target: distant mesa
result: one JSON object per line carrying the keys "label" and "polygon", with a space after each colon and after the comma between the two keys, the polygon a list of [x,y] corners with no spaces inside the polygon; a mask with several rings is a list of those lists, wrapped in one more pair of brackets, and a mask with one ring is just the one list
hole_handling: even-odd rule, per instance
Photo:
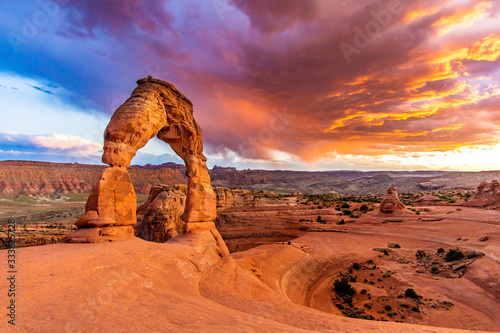
{"label": "distant mesa", "polygon": [[463,205],[473,207],[481,207],[491,209],[500,209],[500,184],[498,180],[493,180],[492,182],[482,181],[477,188],[476,194],[468,201]]}
{"label": "distant mesa", "polygon": [[187,170],[185,165],[172,162],[168,162],[163,164],[155,165],[150,164],[142,165],[133,165],[130,167],[135,167],[146,170],[155,170],[167,168],[177,170],[183,171]]}
{"label": "distant mesa", "polygon": [[388,190],[386,196],[385,194],[380,205],[380,212],[385,213],[393,213],[405,209],[405,205],[400,201],[398,196],[396,187],[395,186],[391,186]]}
{"label": "distant mesa", "polygon": [[228,172],[237,171],[236,167],[225,167],[214,165],[214,166],[211,171],[214,172]]}

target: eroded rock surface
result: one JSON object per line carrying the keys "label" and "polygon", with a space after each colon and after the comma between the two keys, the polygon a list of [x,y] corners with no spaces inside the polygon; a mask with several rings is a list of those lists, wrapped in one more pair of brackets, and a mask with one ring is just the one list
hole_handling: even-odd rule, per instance
{"label": "eroded rock surface", "polygon": [[483,207],[491,209],[496,209],[500,208],[500,183],[496,179],[491,182],[484,181],[480,183],[478,187],[475,195],[469,201],[465,203],[466,206],[479,207]]}
{"label": "eroded rock surface", "polygon": [[139,207],[137,212],[138,220],[138,236],[143,239],[150,241],[162,243],[172,238],[181,233],[185,224],[181,217],[185,208],[187,188],[183,185],[178,185],[170,186],[166,185],[164,186],[154,186],[151,190],[150,195],[145,203]]}
{"label": "eroded rock surface", "polygon": [[397,190],[395,186],[391,186],[388,190],[386,196],[385,194],[380,205],[380,212],[385,213],[393,213],[397,211],[404,210],[405,206],[399,199],[397,192]]}
{"label": "eroded rock surface", "polygon": [[[111,166],[104,171],[101,179],[88,199],[85,215],[78,220],[79,230],[67,238],[71,242],[98,242],[133,237],[132,225],[136,224],[136,196],[127,169],[136,152],[155,136],[168,143],[177,154],[184,160],[188,182],[184,212],[181,219],[187,223],[196,223],[196,226],[185,226],[185,231],[202,230],[214,232],[215,227],[212,222],[216,217],[216,198],[212,189],[205,157],[203,153],[202,131],[193,117],[193,107],[191,102],[170,83],[152,78],[145,78],[137,81],[138,86],[132,93],[131,97],[115,111],[104,133],[104,152],[101,161]],[[207,223],[204,227],[198,223]],[[228,249],[223,249],[224,254]]]}

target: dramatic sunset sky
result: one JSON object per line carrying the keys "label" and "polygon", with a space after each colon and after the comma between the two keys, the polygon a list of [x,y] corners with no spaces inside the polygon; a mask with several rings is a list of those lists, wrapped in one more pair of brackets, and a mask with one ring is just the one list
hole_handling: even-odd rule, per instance
{"label": "dramatic sunset sky", "polygon": [[[195,117],[204,131],[204,144],[209,166],[219,165],[249,168],[310,170],[343,169],[373,170],[428,169],[480,170],[500,169],[500,1],[434,0],[337,0],[58,0],[26,1],[4,0],[0,9],[0,160],[17,159],[62,162],[100,163],[104,129],[113,111],[129,97],[137,79],[148,75],[171,82],[193,102]],[[181,162],[167,145],[155,138],[138,153],[132,164]]]}

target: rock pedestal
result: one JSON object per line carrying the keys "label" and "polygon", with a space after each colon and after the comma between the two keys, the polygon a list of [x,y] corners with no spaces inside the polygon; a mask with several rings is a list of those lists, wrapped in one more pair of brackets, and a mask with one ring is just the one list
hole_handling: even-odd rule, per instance
{"label": "rock pedestal", "polygon": [[386,196],[385,194],[380,205],[380,212],[385,213],[392,213],[405,209],[405,206],[399,199],[396,188],[395,186],[391,186],[388,190]]}
{"label": "rock pedestal", "polygon": [[[88,200],[85,214],[77,220],[78,230],[67,238],[67,242],[95,242],[116,240],[133,237],[133,226],[136,222],[136,196],[127,169],[136,152],[155,136],[169,144],[172,148],[185,162],[188,181],[184,212],[181,219],[186,223],[185,228],[187,233],[199,230],[210,231],[217,241],[218,233],[213,222],[216,217],[216,199],[211,184],[205,157],[203,153],[202,130],[194,119],[192,103],[170,83],[152,78],[145,78],[137,81],[138,86],[132,93],[131,97],[115,111],[104,133],[104,152],[102,158],[102,162],[111,166],[103,171],[101,179],[92,192]],[[217,242],[220,246],[226,247],[221,238]],[[196,223],[196,227],[190,227],[189,223]],[[224,248],[221,253],[228,251]]]}

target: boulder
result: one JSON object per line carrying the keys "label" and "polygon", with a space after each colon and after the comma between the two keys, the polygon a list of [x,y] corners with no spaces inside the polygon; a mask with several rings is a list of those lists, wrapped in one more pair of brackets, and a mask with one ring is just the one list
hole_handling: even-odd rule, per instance
{"label": "boulder", "polygon": [[174,237],[183,231],[184,222],[181,218],[185,208],[187,188],[183,185],[176,185],[174,186],[154,186],[151,190],[150,195],[145,203],[140,210],[144,214],[140,224],[138,236],[143,239],[150,241],[162,243]]}

